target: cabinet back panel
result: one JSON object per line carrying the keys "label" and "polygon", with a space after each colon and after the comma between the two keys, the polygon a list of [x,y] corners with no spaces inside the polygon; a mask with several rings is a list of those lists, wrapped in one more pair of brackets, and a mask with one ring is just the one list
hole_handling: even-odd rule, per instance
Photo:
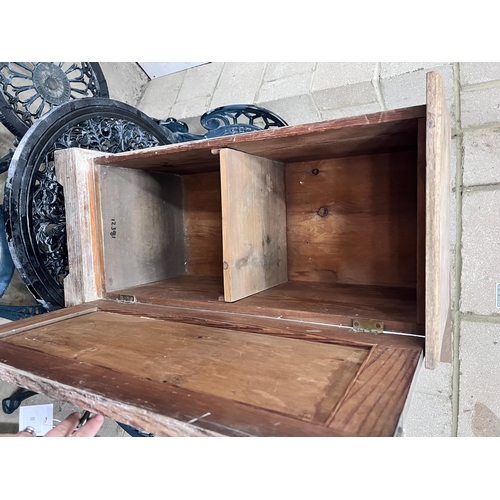
{"label": "cabinet back panel", "polygon": [[369,353],[369,348],[316,343],[193,325],[184,324],[105,312],[96,312],[67,320],[63,329],[58,323],[42,327],[4,339],[8,343],[29,348],[62,358],[110,369],[119,377],[120,373],[131,375],[204,394],[212,395],[287,414],[306,421],[325,424]]}
{"label": "cabinet back panel", "polygon": [[222,223],[221,200],[220,172],[211,172],[182,176],[183,184],[184,212],[184,223],[186,258],[186,274],[202,276],[222,276]]}
{"label": "cabinet back panel", "polygon": [[288,164],[286,172],[288,267],[290,280],[416,288],[417,240],[417,190],[416,151],[399,152]]}

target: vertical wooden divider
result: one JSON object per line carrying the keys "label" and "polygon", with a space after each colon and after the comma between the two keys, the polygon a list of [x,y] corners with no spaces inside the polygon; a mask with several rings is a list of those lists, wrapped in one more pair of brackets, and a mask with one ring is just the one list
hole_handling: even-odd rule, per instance
{"label": "vertical wooden divider", "polygon": [[285,196],[285,164],[229,149],[220,149],[220,155],[223,255],[224,301],[232,302],[287,281],[286,203]]}

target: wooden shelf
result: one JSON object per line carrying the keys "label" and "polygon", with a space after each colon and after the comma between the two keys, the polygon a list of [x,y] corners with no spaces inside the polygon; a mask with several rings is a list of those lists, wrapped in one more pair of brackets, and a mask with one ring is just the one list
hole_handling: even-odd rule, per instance
{"label": "wooden shelf", "polygon": [[351,326],[353,317],[366,318],[384,321],[386,330],[416,334],[420,333],[416,327],[416,290],[402,288],[290,281],[233,303],[226,303],[220,300],[223,293],[222,277],[180,276],[175,278],[107,293],[107,298],[118,300],[121,295],[134,296],[136,301],[140,303],[182,307],[242,314],[256,314],[261,316],[340,325]]}

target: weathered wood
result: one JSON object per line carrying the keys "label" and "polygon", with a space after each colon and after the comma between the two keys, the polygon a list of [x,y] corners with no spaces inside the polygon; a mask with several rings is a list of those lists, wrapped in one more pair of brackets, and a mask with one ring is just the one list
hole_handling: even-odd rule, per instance
{"label": "weathered wood", "polygon": [[93,302],[54,311],[42,315],[38,315],[1,325],[0,326],[0,338],[3,338],[37,328],[76,317],[98,311],[97,302]]}
{"label": "weathered wood", "polygon": [[426,342],[426,368],[435,369],[439,362],[441,347],[445,331],[450,325],[448,318],[451,310],[450,271],[450,246],[449,242],[450,226],[450,152],[451,133],[448,113],[444,97],[442,80],[438,72],[429,72],[427,76],[427,133],[426,206]]}
{"label": "weathered wood", "polygon": [[69,269],[69,273],[64,282],[65,305],[70,306],[102,298],[103,288],[101,263],[99,259],[100,251],[100,244],[99,229],[97,225],[98,213],[96,202],[96,185],[93,159],[103,156],[98,152],[72,148],[55,151],[55,168],[58,181],[64,188],[66,213],[71,215],[71,222],[72,230],[67,232],[67,242]]}
{"label": "weathered wood", "polygon": [[299,125],[198,141],[157,147],[146,150],[108,155],[101,163],[111,165],[183,174],[219,171],[219,158],[211,152],[215,149],[229,148],[280,162],[291,162],[319,160],[325,158],[335,158],[382,153],[416,148],[417,119],[425,116],[425,105],[405,109],[389,111],[310,124]]}
{"label": "weathered wood", "polygon": [[347,328],[317,323],[309,323],[303,320],[289,320],[281,318],[273,318],[256,315],[251,313],[220,312],[198,308],[174,307],[135,303],[133,307],[128,304],[107,300],[92,302],[99,310],[121,314],[165,320],[197,325],[229,329],[244,332],[284,337],[316,342],[341,344],[347,346],[372,347],[375,341],[378,345],[389,347],[397,347],[423,350],[424,342],[423,336],[389,334],[375,336],[369,333],[357,332]]}
{"label": "weathered wood", "polygon": [[120,294],[135,296],[137,302],[171,306],[190,307],[198,309],[231,312],[322,323],[332,325],[352,326],[352,318],[363,318],[384,321],[386,331],[391,331],[418,334],[424,333],[416,326],[416,297],[414,289],[290,281],[233,303],[227,303],[217,300],[223,292],[222,284],[220,278],[184,276],[138,287],[129,288],[106,294],[107,298],[118,299]]}
{"label": "weathered wood", "polygon": [[181,275],[185,272],[185,259],[181,177],[169,174],[161,174],[132,169],[99,166],[97,167],[104,262],[105,290],[115,290]]}
{"label": "weathered wood", "polygon": [[285,196],[285,164],[265,159],[228,149],[222,149],[220,153],[223,249],[224,300],[228,302],[233,302],[287,281],[286,201]]}
{"label": "weathered wood", "polygon": [[191,175],[182,176],[184,205],[183,203],[186,258],[186,274],[198,276],[221,276],[222,283],[222,223],[220,173],[218,171]]}
{"label": "weathered wood", "polygon": [[288,263],[289,279],[330,283],[388,286],[416,288],[417,199],[416,188],[416,151],[411,151],[289,164],[286,171]]}
{"label": "weathered wood", "polygon": [[374,346],[351,386],[346,392],[345,397],[338,405],[328,421],[331,428],[348,435],[365,436],[387,436],[394,432],[414,378],[421,354],[421,350],[393,349],[388,349],[384,347]]}
{"label": "weathered wood", "polygon": [[425,308],[426,286],[426,120],[422,118],[418,123],[418,140],[417,163],[417,243],[416,247],[417,255],[417,324],[421,325],[425,325]]}
{"label": "weathered wood", "polygon": [[302,420],[323,423],[343,393],[368,352],[367,348],[307,342],[222,329],[128,316],[105,312],[98,312],[66,320],[62,329],[60,324],[41,327],[22,335],[10,337],[4,341],[59,357],[111,369],[114,373],[124,373],[198,392],[244,403],[293,416]]}
{"label": "weathered wood", "polygon": [[[105,383],[107,390],[103,391],[107,394],[115,389],[120,396],[120,383],[128,384],[127,380],[115,383],[116,377],[112,377],[110,373],[98,367],[91,370],[94,374],[101,377],[101,383],[89,383],[82,387],[82,381],[90,374],[89,366],[81,364],[77,367],[64,360],[60,360],[52,356],[38,354],[35,359],[35,363],[27,366],[23,363],[24,369],[14,368],[15,360],[20,354],[29,355],[29,350],[20,348],[16,346],[2,346],[2,352],[0,356],[0,376],[2,380],[48,396],[58,401],[70,403],[84,410],[101,414],[111,419],[160,436],[191,436],[195,437],[216,436],[222,436],[219,433],[188,424],[188,419],[183,420],[166,416],[156,411],[156,408],[147,408],[141,407],[141,399],[132,397],[133,403],[129,403],[109,396],[100,394],[99,390]],[[41,361],[51,364],[51,370],[45,370],[37,364]],[[48,373],[48,378],[38,375],[40,371]],[[58,379],[59,373],[64,381],[70,383],[61,383]],[[98,390],[94,392],[93,386],[97,386]],[[76,379],[80,378],[79,384]]]}
{"label": "weathered wood", "polygon": [[[225,435],[258,436],[343,436],[339,432],[321,425],[303,421],[284,415],[237,402],[202,394],[123,373],[119,374],[102,367],[60,358],[15,345],[4,344],[0,350],[0,377],[4,380],[41,393],[60,401],[67,401],[79,407],[160,436],[199,436],[219,434]],[[211,414],[189,425],[189,421],[201,417],[207,413]]]}

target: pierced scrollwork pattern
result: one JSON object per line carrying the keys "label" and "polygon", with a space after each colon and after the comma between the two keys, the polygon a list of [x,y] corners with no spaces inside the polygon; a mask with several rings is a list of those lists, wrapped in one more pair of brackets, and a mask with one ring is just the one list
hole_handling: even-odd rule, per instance
{"label": "pierced scrollwork pattern", "polygon": [[34,189],[32,199],[32,223],[37,245],[47,270],[55,280],[62,286],[64,278],[68,273],[68,258],[66,242],[66,229],[65,210],[63,189],[56,179],[54,160],[54,151],[72,147],[76,147],[112,153],[117,153],[156,146],[160,144],[156,137],[136,124],[125,119],[107,118],[92,118],[77,124],[63,133],[43,157],[35,174]]}
{"label": "pierced scrollwork pattern", "polygon": [[286,126],[287,124],[282,118],[268,110],[252,105],[231,105],[217,108],[205,113],[200,120],[201,124],[207,131],[204,137],[216,137],[224,135],[230,135],[259,130]]}
{"label": "pierced scrollwork pattern", "polygon": [[29,127],[44,114],[54,107],[73,99],[98,96],[107,97],[108,93],[106,84],[99,66],[95,63],[83,62],[75,63],[57,62],[1,62],[0,67],[0,97],[3,102],[1,113],[2,120],[9,129],[18,137],[22,137]]}

